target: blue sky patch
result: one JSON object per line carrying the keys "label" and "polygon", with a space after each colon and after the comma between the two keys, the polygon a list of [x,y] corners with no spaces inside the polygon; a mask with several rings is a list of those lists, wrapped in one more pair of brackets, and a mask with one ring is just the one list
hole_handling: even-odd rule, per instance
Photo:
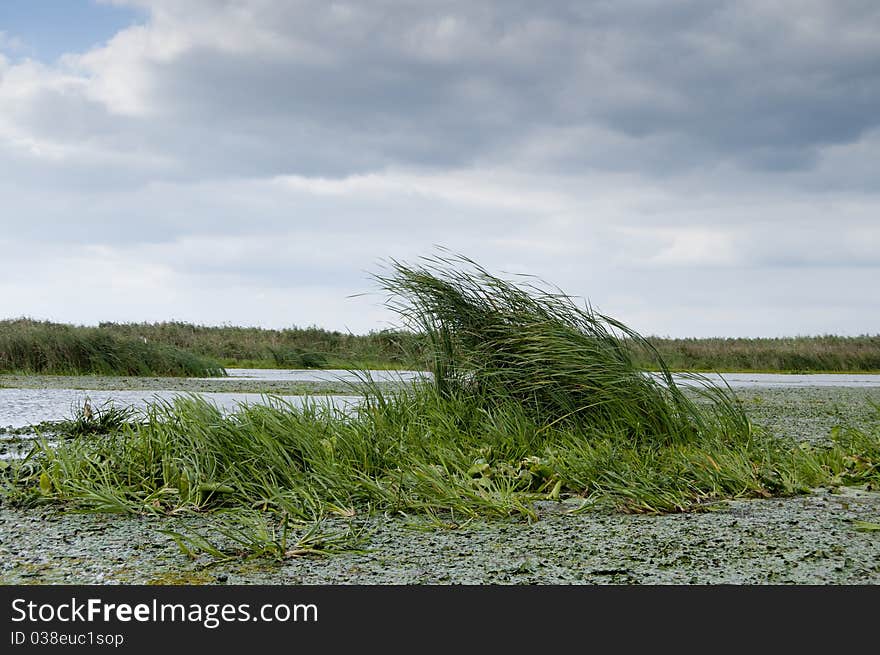
{"label": "blue sky patch", "polygon": [[143,11],[128,7],[122,7],[89,0],[3,0],[0,4],[0,32],[4,32],[4,37],[0,42],[0,51],[12,58],[30,58],[50,63],[63,54],[73,52],[83,52],[110,39],[122,29],[146,19]]}

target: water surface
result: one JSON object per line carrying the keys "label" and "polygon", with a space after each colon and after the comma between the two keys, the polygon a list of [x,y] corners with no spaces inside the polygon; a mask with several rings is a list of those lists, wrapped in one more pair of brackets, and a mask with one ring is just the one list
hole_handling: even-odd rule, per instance
{"label": "water surface", "polygon": [[[705,374],[705,377],[714,382],[723,384],[722,378],[732,387],[751,387],[756,386],[779,387],[802,387],[806,386],[829,387],[880,387],[880,374],[785,374],[763,373],[726,373],[722,374]],[[328,382],[339,381],[355,382],[362,380],[361,373],[345,370],[246,369],[229,368],[227,378],[198,378],[216,380],[232,380],[249,379],[271,381]],[[423,371],[401,370],[374,370],[368,372],[372,379],[379,382],[398,381],[407,382],[431,377],[431,373]],[[674,380],[685,385],[689,382],[687,374],[673,374]]]}
{"label": "water surface", "polygon": [[[82,408],[87,398],[93,410],[109,403],[116,407],[133,407],[141,411],[157,399],[166,400],[189,395],[180,391],[117,390],[34,389],[0,389],[0,427],[19,428],[44,422],[68,419],[74,416],[77,409]],[[225,411],[232,411],[241,404],[265,403],[268,397],[262,394],[242,393],[205,392],[196,394]],[[315,403],[327,403],[333,406],[343,408],[354,405],[360,400],[357,396],[332,395],[316,396],[311,397]],[[301,407],[306,396],[283,396],[284,400]]]}
{"label": "water surface", "polygon": [[[43,422],[71,418],[77,408],[81,408],[87,398],[94,409],[109,402],[118,407],[131,406],[141,410],[157,399],[167,400],[187,393],[179,390],[108,390],[0,388],[0,427],[18,428]],[[722,375],[707,373],[706,378],[715,383],[726,383],[735,388],[766,387],[848,387],[865,389],[880,387],[880,374],[802,374],[731,373]],[[263,381],[313,382],[358,381],[363,379],[360,373],[344,370],[244,369],[230,368],[226,378],[209,378],[214,382],[250,380]],[[230,392],[198,392],[200,396],[229,412],[242,403],[266,403],[267,396],[256,393]],[[419,371],[375,370],[368,373],[377,382],[407,382],[430,377],[430,373]],[[324,402],[342,408],[354,406],[360,399],[357,395],[316,395],[311,398],[316,402]],[[686,375],[678,374],[673,377],[682,385],[694,384]],[[284,398],[295,404],[302,404],[305,396],[285,395]]]}
{"label": "water surface", "polygon": [[[703,374],[714,383],[723,385],[725,380],[730,387],[858,387],[865,388],[880,387],[880,375],[876,374],[784,374],[762,373],[727,373],[723,374]],[[673,379],[682,384],[688,384],[687,376],[682,374],[675,374]]]}
{"label": "water surface", "polygon": [[[209,379],[213,381],[249,379],[267,381],[310,382],[335,382],[339,381],[356,382],[363,380],[363,372],[338,369],[265,369],[227,368],[228,378],[194,378],[198,379]],[[406,382],[431,376],[429,372],[405,370],[372,370],[367,372],[374,381],[385,382]]]}

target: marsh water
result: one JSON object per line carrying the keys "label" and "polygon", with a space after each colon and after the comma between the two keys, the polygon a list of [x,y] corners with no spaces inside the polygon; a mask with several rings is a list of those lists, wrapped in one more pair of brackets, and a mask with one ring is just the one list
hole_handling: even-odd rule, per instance
{"label": "marsh water", "polygon": [[[77,408],[81,408],[87,399],[93,408],[111,404],[118,407],[131,407],[142,409],[152,402],[188,395],[186,391],[142,389],[109,389],[97,390],[42,388],[0,388],[0,428],[20,428],[44,422],[71,418]],[[705,376],[716,383],[724,381],[733,388],[752,387],[850,387],[863,388],[880,387],[880,375],[860,374],[815,374],[803,375],[785,374],[733,373],[721,375],[713,374]],[[215,385],[250,380],[268,382],[357,382],[363,380],[363,374],[342,370],[237,369],[231,368],[226,378],[210,378]],[[197,394],[225,411],[231,411],[241,404],[261,403],[267,401],[268,396],[258,393],[211,391]],[[377,382],[410,382],[431,374],[419,371],[397,371],[375,370],[368,373]],[[312,401],[324,403],[341,408],[351,407],[360,400],[354,391],[349,395],[316,395],[310,397]],[[305,402],[305,395],[284,395],[285,399],[298,406]],[[675,375],[677,382],[685,385],[691,383],[687,376]]]}
{"label": "marsh water", "polygon": [[[21,428],[47,421],[70,419],[78,408],[82,408],[87,399],[93,409],[107,406],[130,407],[141,410],[158,400],[168,400],[189,394],[181,390],[125,389],[92,390],[45,388],[41,389],[23,388],[0,388],[0,428]],[[238,369],[227,369],[228,378],[192,378],[196,380],[209,380],[216,385],[226,381],[233,383],[243,380],[298,382],[362,382],[363,377],[350,371],[338,370]],[[265,403],[268,395],[256,393],[211,391],[196,394],[225,411],[230,411],[242,404]],[[426,374],[418,371],[391,371],[377,370],[368,372],[373,380],[381,382],[408,382]],[[360,398],[355,395],[311,395],[311,401],[345,409],[357,403]],[[284,395],[284,399],[300,407],[306,400],[304,395]]]}
{"label": "marsh water", "polygon": [[[761,373],[733,373],[717,374],[709,373],[702,376],[713,382],[723,384],[725,380],[731,387],[750,387],[757,386],[780,387],[880,387],[880,374],[783,374]],[[346,370],[297,370],[275,369],[227,369],[228,378],[209,378],[213,380],[228,380],[233,381],[243,379],[271,381],[325,382],[336,381],[357,382],[363,380],[363,374]],[[373,370],[367,372],[373,380],[406,382],[429,377],[431,373],[420,371]],[[673,378],[680,384],[689,384],[689,376],[684,374],[674,374]]]}
{"label": "marsh water", "polygon": [[396,370],[373,370],[362,372],[338,369],[321,370],[317,369],[264,369],[228,368],[226,378],[200,378],[214,380],[232,380],[249,379],[267,381],[311,382],[358,382],[363,381],[365,372],[373,380],[381,382],[407,382],[426,377],[429,373],[422,371]]}
{"label": "marsh water", "polygon": [[[0,389],[0,427],[19,428],[44,422],[67,419],[73,417],[77,408],[82,408],[87,399],[93,409],[111,405],[117,407],[132,407],[139,410],[145,409],[149,404],[158,400],[168,400],[189,394],[180,391],[102,390],[50,389]],[[203,392],[198,394],[224,411],[231,411],[241,404],[265,403],[267,396],[262,394],[246,393]],[[311,397],[312,401],[342,407],[359,401],[357,396],[324,395]],[[284,399],[300,407],[305,400],[305,396],[285,396]]]}
{"label": "marsh water", "polygon": [[[722,384],[726,381],[728,385],[734,388],[739,387],[782,387],[786,388],[809,387],[846,387],[867,388],[880,387],[880,374],[781,374],[759,373],[727,373],[723,374],[707,374],[703,376],[714,382]],[[673,375],[680,384],[688,384],[687,376],[679,375]]]}

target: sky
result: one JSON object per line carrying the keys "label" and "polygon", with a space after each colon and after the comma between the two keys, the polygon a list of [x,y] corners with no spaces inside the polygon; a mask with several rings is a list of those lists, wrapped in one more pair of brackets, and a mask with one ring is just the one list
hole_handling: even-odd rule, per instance
{"label": "sky", "polygon": [[401,325],[374,278],[394,260],[415,264],[446,249],[467,256],[500,276],[534,275],[645,335],[680,337],[761,337],[880,334],[880,4],[872,0],[778,1],[645,0],[528,2],[511,0],[314,2],[293,0],[1,0],[0,22],[0,318],[23,317],[72,323],[179,321],[274,328],[316,326],[360,334]]}

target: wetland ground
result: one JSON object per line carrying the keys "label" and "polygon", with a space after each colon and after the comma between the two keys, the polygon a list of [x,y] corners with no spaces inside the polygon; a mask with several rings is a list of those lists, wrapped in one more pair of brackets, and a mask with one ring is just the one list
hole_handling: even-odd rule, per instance
{"label": "wetland ground", "polygon": [[[0,584],[484,584],[880,584],[880,533],[870,527],[880,522],[880,491],[863,488],[836,488],[794,497],[731,501],[719,504],[713,511],[652,516],[577,510],[578,502],[540,502],[537,507],[538,520],[480,520],[458,525],[439,525],[414,516],[380,515],[327,520],[326,528],[355,526],[363,536],[358,551],[325,556],[290,557],[281,562],[256,557],[218,563],[207,556],[187,557],[161,529],[198,531],[207,519],[198,515],[158,518],[103,514],[67,513],[50,506],[24,510],[0,505]],[[834,426],[846,424],[877,431],[877,415],[869,402],[880,403],[880,388],[824,387],[753,387],[736,389],[754,423],[808,441],[823,439]],[[44,377],[21,380],[2,377],[3,386],[64,384]],[[125,388],[118,379],[79,379],[85,388]],[[232,383],[179,380],[181,391],[211,391],[206,385]],[[242,381],[240,391],[265,392],[267,382]],[[127,378],[135,388],[151,388],[151,378]],[[275,392],[303,392],[302,386],[275,388]],[[323,383],[328,393],[340,392],[332,383]]]}

